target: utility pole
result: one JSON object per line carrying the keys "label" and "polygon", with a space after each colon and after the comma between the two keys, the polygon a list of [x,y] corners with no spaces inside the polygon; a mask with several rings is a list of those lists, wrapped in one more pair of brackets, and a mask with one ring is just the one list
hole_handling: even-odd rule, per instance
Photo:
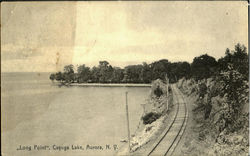
{"label": "utility pole", "polygon": [[168,102],[169,94],[168,90],[169,86],[169,80],[167,76],[167,75],[166,73],[166,77],[167,89],[167,111],[168,109]]}
{"label": "utility pole", "polygon": [[127,123],[128,137],[129,153],[130,151],[130,133],[129,122],[129,118],[128,107],[128,103],[127,96],[128,92],[126,92],[126,111]]}

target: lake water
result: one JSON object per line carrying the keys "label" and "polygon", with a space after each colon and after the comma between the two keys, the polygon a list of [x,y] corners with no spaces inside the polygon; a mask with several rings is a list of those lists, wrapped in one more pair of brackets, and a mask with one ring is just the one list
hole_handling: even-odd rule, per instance
{"label": "lake water", "polygon": [[[113,148],[113,145],[118,145],[118,149],[123,143],[119,143],[121,139],[126,139],[127,133],[125,107],[125,92],[128,91],[128,98],[130,121],[130,128],[131,132],[135,131],[142,113],[142,108],[140,104],[145,103],[149,94],[150,88],[146,87],[60,87],[54,85],[48,80],[49,74],[45,73],[3,73],[1,77],[1,94],[2,116],[2,149],[3,154],[8,156],[29,155],[61,155],[113,155],[115,150],[71,150],[71,145],[82,145],[85,149],[86,145],[104,146],[109,145]],[[27,146],[42,145],[46,145],[50,146],[51,150],[16,150],[20,145]],[[52,145],[61,146],[69,146],[70,150],[64,151],[53,150]]]}

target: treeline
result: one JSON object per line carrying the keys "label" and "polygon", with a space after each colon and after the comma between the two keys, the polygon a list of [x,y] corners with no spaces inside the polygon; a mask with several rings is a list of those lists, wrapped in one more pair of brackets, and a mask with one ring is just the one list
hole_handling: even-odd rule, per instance
{"label": "treeline", "polygon": [[194,58],[192,63],[184,62],[171,62],[166,59],[164,59],[148,64],[144,62],[142,64],[125,66],[126,68],[114,67],[106,61],[100,61],[98,66],[94,66],[93,68],[88,67],[84,64],[77,67],[76,72],[73,65],[65,65],[63,72],[52,73],[49,78],[53,81],[55,80],[60,82],[73,83],[150,83],[154,80],[159,79],[165,80],[166,75],[167,75],[171,83],[177,82],[179,79],[184,78],[188,79],[193,78],[197,80],[205,79],[213,76],[219,73],[227,68],[229,64],[230,64],[239,70],[243,74],[248,78],[248,55],[246,51],[246,47],[243,45],[237,44],[234,50],[230,51],[229,49],[226,49],[225,56],[219,59],[218,61],[213,57],[206,54]]}

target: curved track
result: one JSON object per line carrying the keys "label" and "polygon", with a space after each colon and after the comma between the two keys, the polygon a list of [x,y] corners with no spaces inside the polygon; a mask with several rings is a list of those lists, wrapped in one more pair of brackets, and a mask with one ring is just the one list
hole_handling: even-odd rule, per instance
{"label": "curved track", "polygon": [[184,132],[186,125],[188,117],[188,113],[185,100],[184,99],[183,95],[179,89],[174,85],[172,85],[173,99],[174,104],[178,106],[177,107],[176,113],[169,126],[164,133],[164,134],[160,140],[154,145],[152,150],[150,151],[148,155],[164,155],[164,156],[168,155],[172,155],[182,136]]}

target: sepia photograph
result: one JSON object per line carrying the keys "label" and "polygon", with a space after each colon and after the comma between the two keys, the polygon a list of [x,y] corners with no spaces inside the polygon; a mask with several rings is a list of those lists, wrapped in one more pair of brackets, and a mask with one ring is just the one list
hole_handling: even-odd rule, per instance
{"label": "sepia photograph", "polygon": [[249,155],[249,75],[248,30],[248,1],[242,1],[17,1],[11,2],[1,2],[1,156],[204,156],[227,156],[236,155],[245,156]]}

